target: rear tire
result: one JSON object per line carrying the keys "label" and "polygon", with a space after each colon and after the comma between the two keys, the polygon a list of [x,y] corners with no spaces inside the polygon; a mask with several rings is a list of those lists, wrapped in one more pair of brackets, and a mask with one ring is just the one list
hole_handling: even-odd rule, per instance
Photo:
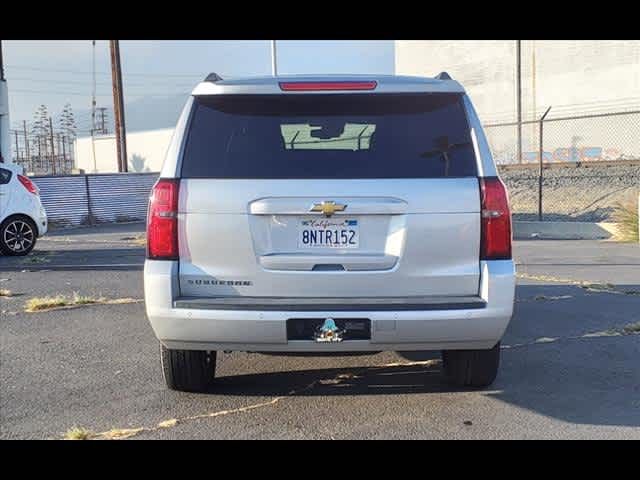
{"label": "rear tire", "polygon": [[24,256],[31,252],[35,246],[38,234],[37,228],[34,222],[28,217],[21,215],[17,215],[5,219],[0,226],[0,252],[8,256]]}
{"label": "rear tire", "polygon": [[496,378],[499,366],[500,356],[500,341],[492,349],[484,350],[446,350],[442,352],[443,368],[445,377],[449,382],[459,386],[476,387],[485,387],[491,385]]}
{"label": "rear tire", "polygon": [[204,392],[210,387],[214,380],[217,352],[200,351],[192,350],[174,350],[166,348],[164,345],[160,344],[161,363],[163,374],[167,387],[172,390],[191,392]]}

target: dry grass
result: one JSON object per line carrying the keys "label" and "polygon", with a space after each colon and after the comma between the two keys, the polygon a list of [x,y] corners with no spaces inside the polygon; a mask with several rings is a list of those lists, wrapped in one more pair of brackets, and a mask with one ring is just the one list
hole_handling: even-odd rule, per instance
{"label": "dry grass", "polygon": [[157,427],[160,428],[169,428],[174,426],[178,424],[178,419],[174,418],[172,419],[166,420],[159,423],[158,423]]}
{"label": "dry grass", "polygon": [[638,206],[638,202],[637,198],[631,198],[623,202],[619,202],[615,205],[614,218],[618,225],[618,235],[620,240],[625,241],[639,241],[639,227]]}
{"label": "dry grass", "polygon": [[12,297],[13,295],[13,294],[10,290],[6,289],[0,289],[0,297]]}
{"label": "dry grass", "polygon": [[32,312],[46,310],[53,308],[62,307],[68,305],[69,302],[64,296],[60,295],[59,296],[47,297],[37,297],[29,299],[25,304],[25,311]]}
{"label": "dry grass", "polygon": [[93,433],[88,430],[78,426],[70,428],[64,435],[65,440],[87,440],[93,437]]}
{"label": "dry grass", "polygon": [[25,312],[39,312],[63,308],[71,308],[85,305],[106,304],[115,304],[136,303],[143,300],[128,298],[108,299],[104,297],[97,297],[85,296],[75,293],[70,297],[61,295],[46,297],[37,297],[29,299],[25,304]]}
{"label": "dry grass", "polygon": [[537,295],[533,298],[537,301],[550,300],[558,300],[572,298],[572,296],[570,295],[549,296],[547,295]]}
{"label": "dry grass", "polygon": [[624,334],[629,334],[640,333],[640,321],[633,323],[624,326],[622,330]]}
{"label": "dry grass", "polygon": [[136,236],[132,243],[136,244],[134,245],[146,246],[147,240],[146,241],[146,236],[145,234],[141,234],[141,235]]}
{"label": "dry grass", "polygon": [[95,438],[99,438],[108,440],[119,439],[123,439],[131,437],[137,435],[145,429],[141,427],[139,428],[119,429],[115,428],[106,432],[102,432]]}
{"label": "dry grass", "polygon": [[72,300],[72,304],[75,305],[83,305],[99,303],[102,303],[107,300],[103,297],[97,298],[86,296],[79,295],[75,292]]}
{"label": "dry grass", "polygon": [[622,327],[612,328],[604,331],[594,332],[583,335],[583,337],[592,337],[611,336],[632,335],[636,334],[640,334],[640,321],[628,324]]}
{"label": "dry grass", "polygon": [[129,242],[134,244],[137,245],[145,246],[146,244],[146,234],[142,233],[135,236],[130,236],[121,238],[121,240]]}
{"label": "dry grass", "polygon": [[[587,283],[580,286],[587,291],[598,292],[612,292],[617,291],[615,285],[608,283]],[[622,293],[621,291],[617,293]]]}

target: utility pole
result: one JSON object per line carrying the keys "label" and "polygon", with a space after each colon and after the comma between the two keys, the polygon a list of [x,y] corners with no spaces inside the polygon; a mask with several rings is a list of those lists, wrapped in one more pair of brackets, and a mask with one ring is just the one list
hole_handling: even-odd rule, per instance
{"label": "utility pole", "polygon": [[31,163],[29,144],[27,133],[27,131],[26,120],[23,120],[23,130],[25,142],[26,162],[30,167],[29,171],[33,170]]}
{"label": "utility pole", "polygon": [[18,134],[18,130],[14,130],[15,136],[15,155],[16,163],[18,163],[19,157],[19,149]]}
{"label": "utility pole", "polygon": [[49,117],[49,136],[52,155],[51,157],[52,163],[52,171],[54,175],[56,174],[55,153],[54,143],[53,136],[53,132],[52,119],[53,118]]}
{"label": "utility pole", "polygon": [[96,80],[95,57],[95,40],[92,40],[92,63],[93,67],[92,74],[92,93],[91,116],[92,120],[91,124],[91,128],[92,136],[96,125],[95,121],[96,105]]}
{"label": "utility pole", "polygon": [[[58,156],[60,156],[61,148],[60,137],[60,133],[57,133],[56,136],[56,142],[57,146]],[[58,162],[60,166],[63,173],[64,173],[64,157],[62,157],[61,161]]]}
{"label": "utility pole", "polygon": [[11,155],[10,136],[10,128],[8,90],[8,85],[4,73],[4,69],[2,47],[2,42],[0,39],[0,162],[10,162]]}
{"label": "utility pole", "polygon": [[517,110],[517,163],[522,163],[522,100],[521,67],[521,40],[516,40],[516,84],[517,90],[516,94]]}
{"label": "utility pole", "polygon": [[125,125],[121,67],[119,45],[119,40],[110,40],[110,45],[113,89],[114,105],[115,131],[117,148],[118,162],[118,172],[127,172],[126,132]]}
{"label": "utility pole", "polygon": [[91,131],[90,129],[91,137],[91,142],[93,163],[94,167],[93,172],[96,173],[97,171],[97,167],[95,145],[95,116],[96,94],[96,79],[95,56],[95,49],[96,41],[92,39],[92,55],[93,69],[92,71],[93,75],[92,92],[92,110]]}
{"label": "utility pole", "polygon": [[272,70],[272,74],[273,76],[277,76],[277,61],[276,44],[276,40],[271,40],[271,50]]}
{"label": "utility pole", "polygon": [[[63,134],[62,139],[62,154],[63,164],[63,168],[65,168],[67,163],[66,152],[66,148],[65,144],[66,140],[66,138]],[[59,138],[60,138],[59,134],[58,137]]]}

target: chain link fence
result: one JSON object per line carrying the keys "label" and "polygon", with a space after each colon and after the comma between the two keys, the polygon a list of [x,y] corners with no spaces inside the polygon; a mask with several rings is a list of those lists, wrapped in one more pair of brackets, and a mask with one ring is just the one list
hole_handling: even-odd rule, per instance
{"label": "chain link fence", "polygon": [[582,221],[590,222],[613,221],[616,207],[619,203],[634,202],[640,192],[640,110],[615,113],[564,117],[522,122],[522,157],[518,157],[518,123],[485,124],[485,131],[501,175],[509,191],[513,213],[516,220]]}

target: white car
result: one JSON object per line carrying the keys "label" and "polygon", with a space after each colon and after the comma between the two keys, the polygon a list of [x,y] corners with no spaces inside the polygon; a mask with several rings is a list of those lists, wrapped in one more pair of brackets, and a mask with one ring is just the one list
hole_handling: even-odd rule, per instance
{"label": "white car", "polygon": [[37,238],[45,234],[47,230],[47,219],[46,212],[41,202],[38,187],[27,176],[23,175],[23,167],[12,163],[0,163],[0,252],[5,255],[18,256],[27,255],[35,246]]}
{"label": "white car", "polygon": [[479,387],[491,384],[499,371],[500,341],[514,311],[515,271],[511,250],[511,220],[506,189],[500,180],[479,120],[462,86],[444,73],[435,78],[387,76],[297,76],[223,80],[213,73],[195,88],[180,117],[160,175],[151,193],[148,215],[148,248],[144,271],[146,314],[160,343],[164,377],[170,389],[203,392],[213,383],[217,351],[237,351],[336,354],[359,352],[442,350],[444,375],[456,384]]}

